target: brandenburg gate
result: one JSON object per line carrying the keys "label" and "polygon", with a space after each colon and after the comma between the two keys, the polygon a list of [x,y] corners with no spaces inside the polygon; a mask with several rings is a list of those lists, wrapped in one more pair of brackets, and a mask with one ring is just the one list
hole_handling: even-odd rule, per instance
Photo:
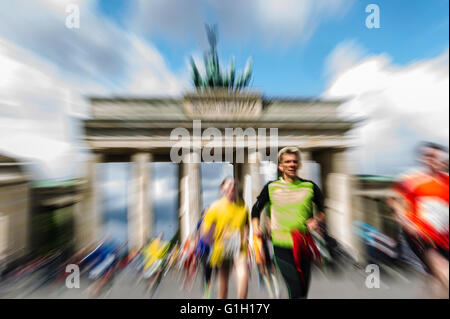
{"label": "brandenburg gate", "polygon": [[[346,149],[354,145],[352,141],[346,134],[356,123],[338,117],[337,108],[343,101],[325,101],[317,99],[268,98],[259,93],[241,90],[228,90],[210,89],[186,94],[179,98],[153,98],[89,97],[93,112],[91,118],[84,121],[85,137],[93,155],[89,165],[87,196],[83,208],[88,219],[80,237],[87,242],[99,236],[101,216],[101,189],[95,168],[97,163],[120,162],[133,162],[128,211],[128,238],[130,247],[141,247],[153,234],[154,215],[151,194],[149,187],[152,177],[147,163],[154,162],[171,162],[171,153],[177,145],[183,150],[179,167],[179,223],[181,241],[193,232],[201,214],[201,174],[199,155],[212,143],[204,135],[215,135],[223,152],[219,152],[219,161],[227,161],[234,165],[234,175],[250,210],[263,185],[260,162],[269,156],[274,159],[279,149],[286,146],[298,146],[302,152],[302,166],[298,175],[305,178],[311,178],[310,164],[320,165],[320,176],[318,181],[324,192],[326,199],[327,219],[332,235],[346,246],[352,246],[351,225],[351,188],[348,167],[344,157]],[[239,129],[243,131],[265,129],[266,135],[257,135],[255,139],[245,138],[243,142],[226,135],[226,129]],[[188,138],[182,140],[171,137],[175,128],[189,133]],[[195,125],[201,121],[202,136],[195,136]],[[223,155],[231,148],[234,154],[232,162]],[[243,154],[243,161],[237,160],[239,151]],[[270,132],[278,133],[275,138]],[[205,161],[204,152],[201,160]]]}

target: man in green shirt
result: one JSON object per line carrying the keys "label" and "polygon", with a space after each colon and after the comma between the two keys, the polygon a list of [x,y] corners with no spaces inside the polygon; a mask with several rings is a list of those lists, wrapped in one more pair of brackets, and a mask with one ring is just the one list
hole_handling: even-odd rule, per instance
{"label": "man in green shirt", "polygon": [[[276,263],[287,285],[290,298],[306,298],[308,293],[311,271],[311,264],[314,254],[319,255],[309,233],[310,229],[319,232],[319,225],[325,221],[323,194],[314,182],[297,177],[297,171],[301,165],[300,150],[295,147],[285,147],[278,153],[278,169],[281,175],[278,180],[267,183],[263,189],[252,209],[252,223],[254,236],[262,236],[262,232],[259,226],[259,217],[264,207],[268,206],[268,214],[270,218],[270,229]],[[317,207],[317,215],[313,217],[313,202]]]}

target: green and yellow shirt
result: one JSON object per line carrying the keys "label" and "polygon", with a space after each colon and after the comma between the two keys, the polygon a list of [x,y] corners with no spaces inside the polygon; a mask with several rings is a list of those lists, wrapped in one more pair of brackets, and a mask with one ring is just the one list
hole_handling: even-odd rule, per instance
{"label": "green and yellow shirt", "polygon": [[324,201],[322,192],[314,182],[299,178],[292,183],[285,181],[281,176],[280,179],[266,184],[263,189],[252,209],[252,218],[259,217],[261,212],[264,207],[268,206],[268,213],[271,220],[271,229],[272,241],[274,245],[285,248],[292,248],[293,242],[292,243],[291,231],[296,229],[302,232],[307,232],[306,221],[313,216],[313,203],[316,204],[318,211],[324,212]]}

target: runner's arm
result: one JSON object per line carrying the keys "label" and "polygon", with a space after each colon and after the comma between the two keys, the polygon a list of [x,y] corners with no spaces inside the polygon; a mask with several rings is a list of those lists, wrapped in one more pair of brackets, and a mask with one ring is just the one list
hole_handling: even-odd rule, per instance
{"label": "runner's arm", "polygon": [[200,237],[204,240],[209,244],[211,244],[213,240],[215,229],[216,215],[216,211],[214,206],[211,206],[206,212],[203,219],[199,229]]}
{"label": "runner's arm", "polygon": [[412,209],[412,196],[409,190],[404,183],[400,182],[396,182],[391,188],[393,192],[397,194],[397,196],[389,196],[386,202],[391,208],[394,212],[395,219],[403,229],[406,232],[413,236],[418,235],[418,230],[408,217],[409,213]]}
{"label": "runner's arm", "polygon": [[252,208],[251,214],[252,224],[253,234],[257,236],[261,236],[262,232],[259,225],[260,216],[261,212],[269,201],[269,197],[268,184],[270,183],[267,183],[261,192]]}
{"label": "runner's arm", "polygon": [[307,225],[309,229],[311,229],[315,231],[320,231],[320,224],[324,224],[325,222],[325,214],[324,197],[322,192],[318,186],[313,182],[312,181],[313,186],[313,190],[314,194],[313,201],[317,208],[317,213],[307,221]]}
{"label": "runner's arm", "polygon": [[247,216],[243,231],[243,235],[241,243],[241,249],[248,247],[249,239],[249,231],[248,218]]}

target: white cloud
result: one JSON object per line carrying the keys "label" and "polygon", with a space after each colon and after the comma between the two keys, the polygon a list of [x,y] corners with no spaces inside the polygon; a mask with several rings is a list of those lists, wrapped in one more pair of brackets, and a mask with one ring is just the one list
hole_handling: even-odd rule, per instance
{"label": "white cloud", "polygon": [[350,40],[339,43],[328,57],[325,63],[325,69],[326,75],[331,76],[336,76],[340,75],[352,67],[363,57],[364,53],[364,49],[354,40]]}
{"label": "white cloud", "polygon": [[[361,144],[361,148],[356,155],[364,159],[362,165],[362,170],[371,173],[393,172],[406,165],[401,163],[412,164],[414,155],[411,150],[416,143],[423,139],[431,140],[442,143],[448,144],[449,138],[449,91],[448,50],[441,55],[433,59],[417,61],[404,66],[398,66],[392,63],[389,55],[361,56],[362,49],[353,42],[344,42],[336,47],[326,62],[327,72],[331,75],[332,81],[323,96],[325,98],[345,98],[349,100],[341,106],[341,114],[347,117],[365,117],[369,119],[362,126],[355,130]],[[396,162],[390,161],[388,166],[386,157],[398,158]],[[352,56],[351,60],[345,57]]]}
{"label": "white cloud", "polygon": [[[176,95],[188,86],[186,76],[180,81],[166,65],[164,59],[155,47],[138,37],[130,34],[116,26],[97,12],[94,0],[72,1],[49,1],[43,2],[18,0],[13,2],[0,4],[0,67],[2,74],[0,81],[0,151],[21,158],[30,156],[40,163],[36,178],[62,178],[79,176],[83,174],[81,166],[72,165],[87,156],[79,149],[84,144],[76,139],[82,135],[81,123],[72,117],[88,117],[89,106],[84,99],[85,95],[117,95],[121,94],[150,95],[159,94]],[[46,147],[42,144],[51,145],[57,143],[70,145],[64,154],[59,154],[65,158],[55,167],[54,156],[49,153],[31,154],[29,150],[36,149],[36,143],[32,144],[33,137],[40,137],[39,146],[43,151]],[[80,10],[80,29],[68,29],[65,25],[65,20],[68,14],[65,10],[67,3],[79,4]]]}
{"label": "white cloud", "polygon": [[[68,1],[61,2],[51,1],[44,2],[17,0],[12,5],[0,4],[0,8],[5,5],[5,10],[15,10],[15,15],[6,15],[0,19],[0,36],[22,47],[51,62],[64,77],[71,80],[75,86],[81,86],[83,93],[95,93],[99,90],[115,94],[126,92],[133,88],[132,94],[177,94],[183,85],[165,65],[165,61],[156,48],[141,38],[127,31],[120,28],[107,18],[98,12],[96,0],[87,0],[70,2],[78,5],[80,14],[80,29],[70,29],[66,27],[65,20],[69,14],[65,10]],[[86,86],[85,81],[91,82]]]}
{"label": "white cloud", "polygon": [[107,191],[110,195],[112,197],[119,196],[117,195],[122,194],[127,191],[127,180],[125,179],[118,179],[114,180],[109,180],[102,183],[102,188],[106,189]]}
{"label": "white cloud", "polygon": [[163,57],[156,48],[140,39],[135,36],[129,36],[134,49],[133,55],[129,59],[129,66],[133,71],[127,79],[127,81],[122,90],[122,94],[137,95],[168,95],[175,96],[188,89],[190,85],[186,78],[180,80],[178,75],[171,72],[167,66]]}
{"label": "white cloud", "polygon": [[45,62],[5,40],[0,39],[0,67],[4,72],[4,76],[0,82],[0,152],[5,153],[23,160],[34,159],[37,165],[32,166],[32,176],[39,179],[52,178],[69,178],[81,173],[81,168],[77,165],[84,159],[84,152],[76,150],[79,146],[75,138],[78,128],[71,120],[70,106],[82,103],[80,99],[70,94],[70,89],[50,64]]}
{"label": "white cloud", "polygon": [[137,32],[149,35],[163,34],[181,41],[186,41],[194,39],[204,45],[206,42],[203,23],[218,22],[220,30],[227,37],[232,40],[244,41],[257,39],[264,44],[270,43],[287,44],[297,41],[307,41],[313,34],[322,21],[326,19],[342,17],[353,4],[353,0],[305,0],[301,1],[293,0],[268,0],[264,1],[254,0],[240,1],[236,0],[222,1],[203,0],[199,1],[151,0],[142,0],[135,2],[132,11],[132,28]]}
{"label": "white cloud", "polygon": [[177,200],[178,196],[178,187],[170,187],[169,183],[170,185],[169,179],[173,178],[174,177],[170,176],[166,178],[162,178],[154,179],[151,186],[152,192],[151,196],[153,201],[158,201],[162,202],[171,201]]}
{"label": "white cloud", "polygon": [[298,1],[296,0],[281,0],[255,1],[250,1],[251,5],[250,12],[247,12],[248,18],[255,16],[255,23],[256,27],[261,29],[264,35],[264,40],[271,42],[283,42],[290,43],[291,41],[298,40],[305,42],[311,38],[315,31],[322,21],[335,17],[342,17],[352,5],[354,1],[331,0],[333,1],[311,0]]}
{"label": "white cloud", "polygon": [[131,18],[129,19],[131,29],[138,33],[148,35],[163,35],[183,41],[189,41],[192,34],[196,34],[203,33],[203,23],[205,22],[204,1],[200,1],[154,0],[136,0],[130,4],[131,8]]}

